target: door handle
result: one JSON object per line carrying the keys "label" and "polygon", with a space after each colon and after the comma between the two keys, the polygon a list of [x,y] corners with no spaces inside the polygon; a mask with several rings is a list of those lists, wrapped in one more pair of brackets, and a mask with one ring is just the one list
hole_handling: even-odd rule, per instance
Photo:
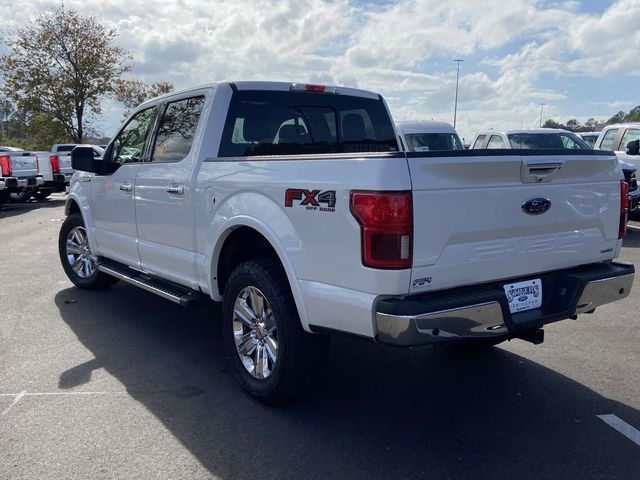
{"label": "door handle", "polygon": [[129,193],[133,191],[133,185],[129,183],[124,183],[119,186],[119,188],[120,190],[126,193]]}
{"label": "door handle", "polygon": [[180,195],[180,196],[184,195],[184,186],[180,185],[175,185],[173,184],[166,187],[166,192],[172,195]]}

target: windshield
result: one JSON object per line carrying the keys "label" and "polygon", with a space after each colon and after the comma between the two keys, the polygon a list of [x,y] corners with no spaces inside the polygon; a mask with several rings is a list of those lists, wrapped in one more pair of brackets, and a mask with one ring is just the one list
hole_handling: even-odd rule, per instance
{"label": "windshield", "polygon": [[517,133],[515,134],[509,134],[508,137],[512,148],[517,149],[590,149],[589,145],[575,134],[567,133]]}
{"label": "windshield", "polygon": [[432,151],[459,150],[463,150],[464,148],[456,134],[448,133],[418,133],[416,134],[406,134],[405,137],[408,150],[417,152]]}
{"label": "windshield", "polygon": [[219,157],[232,157],[262,155],[287,155],[362,152],[389,152],[398,151],[392,123],[383,102],[379,99],[372,99],[353,96],[298,92],[266,91],[240,91],[234,93],[225,125],[219,153]]}

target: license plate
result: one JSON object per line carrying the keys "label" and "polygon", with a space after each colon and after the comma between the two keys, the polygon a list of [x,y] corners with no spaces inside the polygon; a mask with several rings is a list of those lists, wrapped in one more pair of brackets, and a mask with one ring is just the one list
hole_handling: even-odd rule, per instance
{"label": "license plate", "polygon": [[509,305],[510,312],[513,313],[529,310],[541,307],[542,301],[542,285],[540,279],[534,279],[515,283],[507,284],[503,286]]}

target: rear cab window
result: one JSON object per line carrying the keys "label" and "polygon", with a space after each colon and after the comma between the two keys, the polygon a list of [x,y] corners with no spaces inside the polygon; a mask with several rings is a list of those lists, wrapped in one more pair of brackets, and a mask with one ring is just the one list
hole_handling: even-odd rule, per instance
{"label": "rear cab window", "polygon": [[406,134],[405,138],[408,150],[416,152],[435,151],[464,150],[464,148],[456,134],[450,133],[415,133],[411,134]]}
{"label": "rear cab window", "polygon": [[238,157],[255,156],[348,153],[393,152],[399,151],[391,120],[382,100],[344,95],[307,92],[292,92],[257,90],[244,90],[234,92],[225,124],[218,157]]}
{"label": "rear cab window", "polygon": [[567,133],[517,133],[508,135],[509,140],[513,149],[574,149],[589,150],[590,146],[576,135]]}

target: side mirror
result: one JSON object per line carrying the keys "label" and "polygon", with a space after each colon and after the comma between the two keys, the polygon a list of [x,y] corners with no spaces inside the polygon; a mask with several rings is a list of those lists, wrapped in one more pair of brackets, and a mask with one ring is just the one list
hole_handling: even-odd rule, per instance
{"label": "side mirror", "polygon": [[633,140],[635,141],[630,141],[626,146],[626,153],[629,155],[639,155],[640,153],[640,140]]}
{"label": "side mirror", "polygon": [[82,146],[76,146],[71,153],[71,158],[72,168],[76,170],[100,174],[104,173],[104,162],[100,159],[94,157],[94,152],[92,147]]}

